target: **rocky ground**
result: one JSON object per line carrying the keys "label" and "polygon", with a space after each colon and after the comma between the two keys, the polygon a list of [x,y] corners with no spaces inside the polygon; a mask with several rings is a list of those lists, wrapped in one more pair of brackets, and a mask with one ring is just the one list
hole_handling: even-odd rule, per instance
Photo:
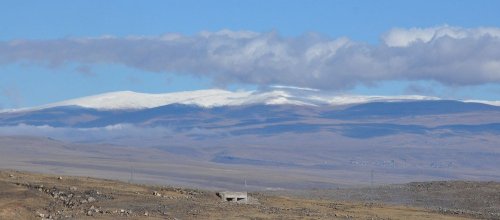
{"label": "rocky ground", "polygon": [[[387,185],[372,187],[323,190],[312,190],[288,192],[289,194],[305,198],[311,198],[327,200],[332,200],[358,202],[368,202],[388,204],[393,204],[419,207],[438,212],[452,214],[465,214],[472,217],[488,219],[500,219],[500,182],[488,181],[479,182],[469,181],[434,181],[432,182],[414,182],[406,184],[401,184]],[[279,194],[284,194],[284,192],[279,192]]]}
{"label": "rocky ground", "polygon": [[[465,212],[451,212],[397,205],[386,205],[376,202],[342,202],[333,198],[308,198],[293,196],[277,195],[265,192],[251,193],[251,201],[246,204],[233,203],[221,201],[214,192],[163,186],[153,186],[134,184],[109,180],[81,177],[55,176],[7,170],[1,170],[0,175],[0,219],[466,219],[479,217]],[[499,191],[494,191],[492,195],[497,195]]]}

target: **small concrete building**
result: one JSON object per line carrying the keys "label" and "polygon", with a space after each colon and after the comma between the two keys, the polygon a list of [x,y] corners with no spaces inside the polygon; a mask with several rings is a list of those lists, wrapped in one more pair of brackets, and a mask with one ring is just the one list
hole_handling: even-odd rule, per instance
{"label": "small concrete building", "polygon": [[243,203],[247,203],[248,201],[248,197],[247,192],[239,192],[223,191],[216,194],[224,201],[233,202]]}

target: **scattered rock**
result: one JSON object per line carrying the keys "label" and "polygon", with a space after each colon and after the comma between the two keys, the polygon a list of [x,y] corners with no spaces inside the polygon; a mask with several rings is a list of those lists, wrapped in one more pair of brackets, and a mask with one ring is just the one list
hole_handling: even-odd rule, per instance
{"label": "scattered rock", "polygon": [[41,192],[43,192],[44,188],[44,187],[43,183],[42,185],[39,185],[34,188]]}
{"label": "scattered rock", "polygon": [[71,191],[76,191],[77,189],[77,187],[73,186],[72,186],[68,189]]}
{"label": "scattered rock", "polygon": [[93,197],[89,197],[87,200],[89,203],[94,202],[97,200]]}
{"label": "scattered rock", "polygon": [[155,196],[161,197],[162,195],[156,191],[154,191],[153,194]]}

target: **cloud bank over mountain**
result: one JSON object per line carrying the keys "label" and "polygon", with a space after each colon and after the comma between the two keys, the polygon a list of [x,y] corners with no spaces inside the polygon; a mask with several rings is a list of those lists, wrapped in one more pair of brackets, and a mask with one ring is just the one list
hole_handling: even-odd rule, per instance
{"label": "cloud bank over mountain", "polygon": [[284,37],[275,32],[258,33],[247,31],[236,31],[202,32],[192,36],[188,36],[174,33],[157,36],[116,37],[110,36],[95,38],[72,38],[45,40],[16,40],[0,42],[0,64],[20,63],[38,64],[53,68],[73,62],[86,67],[96,64],[117,64],[152,72],[186,74],[213,79],[216,84],[242,83],[258,85],[286,85],[328,90],[338,90],[347,89],[360,84],[369,84],[389,80],[427,80],[440,82],[445,85],[458,86],[477,85],[500,82],[500,28],[466,28],[446,26],[428,28],[393,29],[381,36],[381,42],[375,45],[363,42],[357,42],[347,38],[332,38],[316,33],[310,33],[295,37]]}
{"label": "cloud bank over mountain", "polygon": [[[5,136],[14,136],[18,135],[50,137],[63,140],[76,141],[81,141],[110,140],[133,136],[143,138],[149,138],[149,139],[167,136],[175,134],[169,128],[163,127],[140,127],[130,124],[118,124],[101,127],[89,128],[79,128],[59,127],[55,127],[47,125],[36,126],[36,125],[21,124],[13,126],[0,126],[0,135]],[[192,133],[197,134],[195,129]]]}

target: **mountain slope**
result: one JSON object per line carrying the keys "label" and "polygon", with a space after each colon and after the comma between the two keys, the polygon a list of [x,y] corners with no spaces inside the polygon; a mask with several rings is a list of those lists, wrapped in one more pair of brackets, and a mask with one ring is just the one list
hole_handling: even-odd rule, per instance
{"label": "mountain slope", "polygon": [[[86,98],[42,108],[0,113],[0,135],[23,135],[49,137],[70,142],[137,147],[138,151],[155,152],[153,156],[144,159],[132,154],[126,154],[130,161],[152,162],[151,167],[164,164],[168,159],[157,151],[163,152],[170,158],[177,158],[190,163],[195,161],[205,167],[214,166],[227,168],[235,171],[243,169],[274,172],[286,170],[288,174],[308,173],[308,179],[275,183],[254,179],[260,183],[258,187],[302,187],[312,184],[321,188],[337,181],[353,183],[366,182],[366,173],[372,169],[381,170],[384,182],[399,182],[414,180],[476,178],[486,180],[499,180],[498,162],[500,157],[500,107],[490,105],[451,100],[434,100],[424,97],[367,97],[342,100],[325,95],[320,96],[314,91],[294,91],[282,90],[247,94],[240,97],[216,90],[211,98],[206,92],[179,95],[176,102],[164,105],[164,99],[154,103],[146,96],[131,96],[129,102],[123,103],[126,96],[116,99]],[[59,165],[67,167],[96,166],[83,164],[72,164],[73,158],[64,164],[58,159]],[[35,164],[42,166],[51,166],[55,161],[42,161]],[[101,163],[118,157],[111,152]],[[194,173],[187,179],[199,181],[199,173]],[[137,102],[141,105],[136,108],[127,107],[131,102],[134,106]],[[227,184],[227,179],[213,184]],[[82,151],[96,151],[93,147]],[[125,150],[116,150],[117,155]],[[240,179],[232,180],[239,183]]]}

